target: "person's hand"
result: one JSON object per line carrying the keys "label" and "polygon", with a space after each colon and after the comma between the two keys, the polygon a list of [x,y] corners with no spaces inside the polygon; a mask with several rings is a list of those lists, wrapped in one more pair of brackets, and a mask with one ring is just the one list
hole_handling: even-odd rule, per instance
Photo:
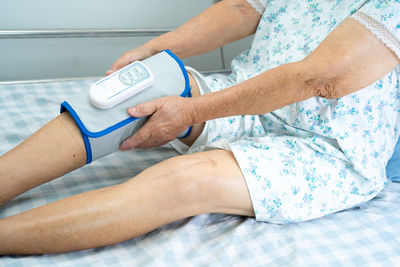
{"label": "person's hand", "polygon": [[109,75],[118,70],[135,61],[138,61],[144,59],[153,55],[157,53],[157,51],[144,46],[142,46],[137,48],[130,50],[126,52],[117,59],[112,65],[109,70],[106,71],[106,75]]}
{"label": "person's hand", "polygon": [[121,144],[120,149],[123,150],[128,150],[132,148],[147,148],[161,146],[176,138],[181,133],[194,123],[194,112],[191,98],[185,98],[178,96],[168,96],[140,104],[127,110],[129,114],[134,117],[142,117],[151,115],[147,122],[132,136]]}

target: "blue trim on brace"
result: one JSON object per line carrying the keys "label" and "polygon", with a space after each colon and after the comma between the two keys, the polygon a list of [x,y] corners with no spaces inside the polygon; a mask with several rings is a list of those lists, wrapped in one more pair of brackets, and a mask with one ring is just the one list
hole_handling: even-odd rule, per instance
{"label": "blue trim on brace", "polygon": [[[71,115],[80,129],[84,142],[86,150],[87,158],[87,164],[92,161],[92,154],[90,142],[88,137],[97,138],[108,134],[138,119],[134,117],[130,117],[116,124],[109,127],[104,130],[97,132],[92,132],[87,129],[77,114],[72,107],[68,102],[64,101],[61,105],[60,112],[68,111]],[[190,86],[188,74],[182,61],[174,54],[169,50],[162,51],[168,53],[179,65],[184,76],[185,82],[185,86],[184,90],[180,96],[183,97],[191,97],[191,86]],[[191,125],[187,132],[183,138],[187,137],[191,133],[192,127]]]}
{"label": "blue trim on brace", "polygon": [[81,120],[78,115],[70,105],[68,102],[65,101],[60,105],[70,112],[73,117],[75,120],[78,126],[84,134],[88,136],[88,137],[95,138],[101,137],[122,127],[138,119],[140,118],[131,117],[128,117],[128,118],[114,125],[109,127],[104,130],[97,132],[92,132],[87,129]]}
{"label": "blue trim on brace", "polygon": [[82,131],[81,134],[83,138],[84,143],[86,151],[86,164],[88,164],[92,162],[92,154],[91,145],[88,137],[83,134],[82,135]]}
{"label": "blue trim on brace", "polygon": [[90,142],[88,136],[84,133],[82,131],[80,126],[79,125],[78,120],[81,124],[82,123],[77,115],[70,105],[66,102],[63,102],[61,105],[60,109],[60,113],[67,111],[69,112],[75,121],[78,125],[79,128],[84,142],[86,154],[86,164],[88,164],[92,162],[92,152]]}
{"label": "blue trim on brace", "polygon": [[180,96],[184,97],[188,96],[191,97],[191,89],[189,81],[189,77],[184,65],[184,63],[174,54],[168,49],[161,51],[168,53],[171,57],[175,59],[175,60],[179,65],[181,69],[184,76],[185,82],[185,87],[184,91]]}
{"label": "blue trim on brace", "polygon": [[176,139],[183,139],[189,136],[192,130],[193,126],[190,126],[187,131],[185,135],[183,137],[179,137]]}
{"label": "blue trim on brace", "polygon": [[[187,130],[186,134],[182,137],[177,137],[177,139],[183,139],[189,136],[192,130],[193,126],[190,126]],[[192,97],[191,91],[192,87],[190,86],[189,90],[186,95],[188,97]]]}

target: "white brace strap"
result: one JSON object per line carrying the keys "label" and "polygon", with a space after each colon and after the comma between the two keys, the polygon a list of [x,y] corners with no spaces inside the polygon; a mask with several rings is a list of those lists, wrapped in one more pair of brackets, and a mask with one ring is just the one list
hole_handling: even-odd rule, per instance
{"label": "white brace strap", "polygon": [[[154,84],[149,88],[141,92],[127,100],[107,110],[95,108],[89,101],[89,90],[71,96],[61,104],[61,112],[67,111],[71,114],[80,130],[85,144],[87,159],[87,164],[95,160],[118,150],[121,142],[128,138],[140,128],[149,117],[136,118],[132,117],[127,114],[127,109],[140,103],[146,102],[160,97],[178,95],[185,97],[191,97],[189,78],[183,63],[178,57],[168,50],[162,52],[142,61],[150,68],[154,76]],[[190,134],[190,128],[184,137]]]}

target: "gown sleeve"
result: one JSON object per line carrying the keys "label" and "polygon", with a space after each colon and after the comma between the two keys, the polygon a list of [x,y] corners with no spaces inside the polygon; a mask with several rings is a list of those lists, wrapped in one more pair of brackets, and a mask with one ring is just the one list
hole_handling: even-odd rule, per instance
{"label": "gown sleeve", "polygon": [[400,0],[370,0],[363,5],[358,11],[354,13],[351,17],[356,20],[376,36],[380,40],[390,49],[394,52],[400,60]]}
{"label": "gown sleeve", "polygon": [[255,8],[258,13],[262,15],[264,12],[268,4],[269,0],[247,0],[248,3],[254,8]]}

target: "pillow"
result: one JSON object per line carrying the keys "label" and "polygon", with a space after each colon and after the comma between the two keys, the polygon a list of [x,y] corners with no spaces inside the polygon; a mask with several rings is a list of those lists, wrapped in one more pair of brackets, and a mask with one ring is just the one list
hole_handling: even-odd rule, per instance
{"label": "pillow", "polygon": [[400,182],[400,137],[399,139],[394,150],[394,152],[388,163],[386,167],[387,178],[393,181]]}

